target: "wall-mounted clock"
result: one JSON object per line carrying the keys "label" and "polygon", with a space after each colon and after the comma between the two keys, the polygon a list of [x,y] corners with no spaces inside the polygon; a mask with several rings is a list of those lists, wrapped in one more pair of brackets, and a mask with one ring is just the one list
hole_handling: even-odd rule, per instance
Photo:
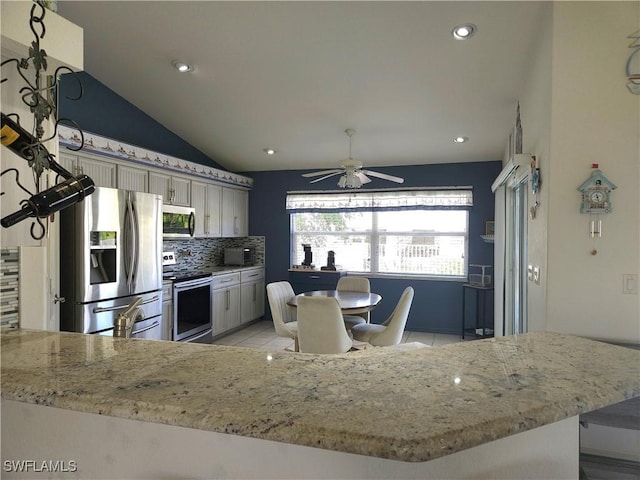
{"label": "wall-mounted clock", "polygon": [[598,164],[592,164],[593,169],[591,175],[578,189],[581,193],[581,204],[580,213],[599,214],[611,213],[612,209],[611,202],[611,191],[617,187],[606,178],[598,168]]}

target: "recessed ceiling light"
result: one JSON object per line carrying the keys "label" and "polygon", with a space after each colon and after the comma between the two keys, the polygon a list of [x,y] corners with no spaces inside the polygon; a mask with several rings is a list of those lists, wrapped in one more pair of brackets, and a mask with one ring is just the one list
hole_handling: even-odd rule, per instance
{"label": "recessed ceiling light", "polygon": [[265,148],[264,151],[264,152],[269,155],[273,155],[277,152],[273,149],[269,148]]}
{"label": "recessed ceiling light", "polygon": [[458,136],[453,139],[454,143],[464,143],[469,141],[469,138],[465,136]]}
{"label": "recessed ceiling light", "polygon": [[172,64],[178,71],[183,73],[186,72],[192,71],[192,66],[184,62],[176,60],[175,59],[172,63]]}
{"label": "recessed ceiling light", "polygon": [[469,38],[475,34],[477,27],[473,24],[467,23],[469,24],[463,24],[455,27],[452,32],[453,37],[458,40],[465,40]]}

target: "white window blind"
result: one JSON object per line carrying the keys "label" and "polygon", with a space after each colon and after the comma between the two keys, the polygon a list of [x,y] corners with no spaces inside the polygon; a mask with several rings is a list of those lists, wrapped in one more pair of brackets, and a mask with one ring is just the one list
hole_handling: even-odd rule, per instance
{"label": "white window blind", "polygon": [[472,187],[453,187],[445,189],[392,190],[346,192],[288,192],[286,199],[286,209],[294,212],[363,210],[373,211],[390,210],[433,209],[467,209],[473,206],[473,200]]}

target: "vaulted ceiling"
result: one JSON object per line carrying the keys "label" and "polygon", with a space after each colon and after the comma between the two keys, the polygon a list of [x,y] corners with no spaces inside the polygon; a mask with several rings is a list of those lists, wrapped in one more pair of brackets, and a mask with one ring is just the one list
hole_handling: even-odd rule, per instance
{"label": "vaulted ceiling", "polygon": [[[525,86],[540,29],[550,2],[416,1],[295,2],[149,1],[60,1],[57,13],[84,28],[85,71],[230,171],[333,168],[350,153],[345,128],[355,129],[352,154],[367,167],[432,163],[500,160],[515,117],[517,101]],[[477,32],[465,42],[452,38],[452,28],[465,22],[477,25]],[[171,64],[176,59],[193,65],[193,72],[178,73]],[[457,136],[468,136],[469,142],[457,144],[452,141]],[[269,156],[263,150],[274,148],[277,154]]]}

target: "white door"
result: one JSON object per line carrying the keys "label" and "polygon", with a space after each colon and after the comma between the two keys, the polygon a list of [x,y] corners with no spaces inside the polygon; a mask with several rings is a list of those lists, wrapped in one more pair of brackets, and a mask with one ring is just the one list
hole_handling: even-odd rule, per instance
{"label": "white door", "polygon": [[505,264],[505,316],[504,331],[505,335],[527,333],[527,328],[527,235],[527,178],[515,180],[507,189],[506,207]]}

